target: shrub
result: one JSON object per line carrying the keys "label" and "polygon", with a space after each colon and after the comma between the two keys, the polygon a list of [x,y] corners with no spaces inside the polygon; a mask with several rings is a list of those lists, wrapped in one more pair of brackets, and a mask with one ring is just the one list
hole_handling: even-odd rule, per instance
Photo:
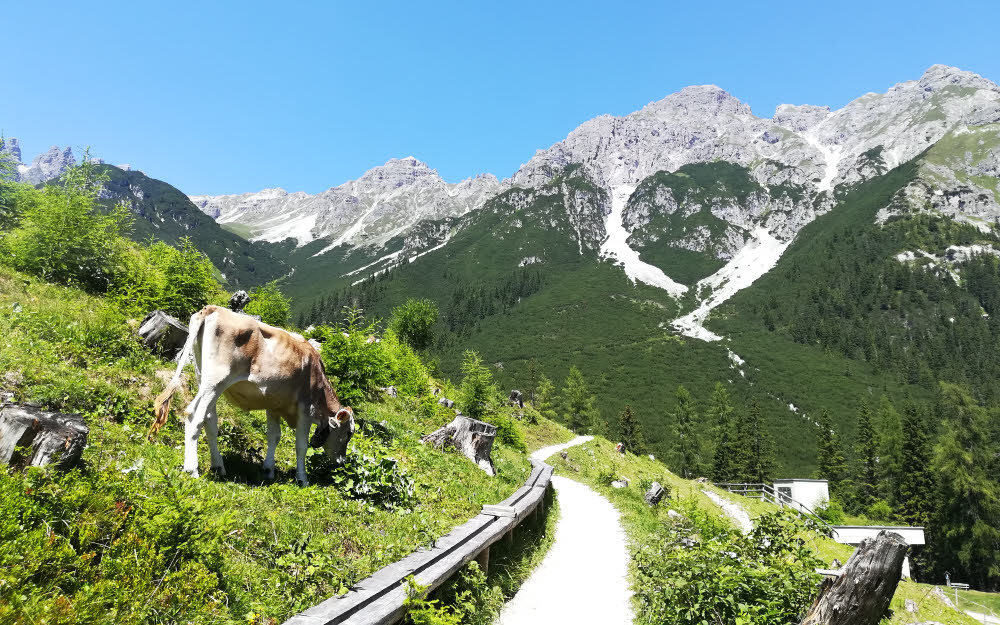
{"label": "shrub", "polygon": [[819,579],[814,569],[822,563],[814,557],[803,536],[809,535],[814,528],[787,511],[765,515],[759,518],[753,531],[745,536],[720,520],[699,510],[692,501],[682,504],[683,515],[662,526],[635,555],[636,569],[635,597],[639,606],[636,622],[699,625],[706,623],[737,623],[743,625],[767,625],[796,622],[809,604]]}
{"label": "shrub", "polygon": [[866,509],[866,514],[870,520],[883,523],[888,522],[892,515],[892,510],[888,503],[882,500],[876,500]]}
{"label": "shrub", "polygon": [[112,288],[112,298],[125,310],[140,314],[156,309],[161,309],[174,316],[185,319],[208,303],[221,297],[224,293],[214,276],[214,267],[209,259],[197,249],[187,236],[180,240],[180,250],[160,241],[151,242],[146,248],[130,243],[122,256],[120,273]]}
{"label": "shrub", "polygon": [[[414,482],[398,464],[394,458],[388,457],[388,451],[378,440],[357,438],[343,465],[335,466],[325,454],[315,454],[309,456],[310,473],[316,476],[318,481],[325,481],[335,486],[345,497],[364,500],[386,509],[409,506],[413,502],[414,492]],[[358,449],[363,444],[364,450]]]}
{"label": "shrub", "polygon": [[94,164],[85,159],[81,165],[69,169],[57,184],[50,184],[41,189],[23,188],[17,197],[20,224],[3,239],[3,257],[12,267],[38,276],[48,281],[80,287],[91,292],[102,293],[109,289],[121,267],[121,258],[127,244],[122,235],[131,227],[131,214],[125,205],[117,205],[108,214],[96,210],[96,199],[106,177],[99,175]]}
{"label": "shrub", "polygon": [[403,304],[393,309],[390,318],[389,327],[405,342],[415,349],[422,350],[428,347],[433,337],[433,327],[438,318],[438,307],[434,302],[428,299],[422,299],[410,298]]}
{"label": "shrub", "polygon": [[282,294],[275,280],[261,286],[254,287],[250,293],[250,301],[245,308],[246,313],[260,316],[263,323],[275,326],[284,326],[288,324],[290,312],[291,300]]}
{"label": "shrub", "polygon": [[523,453],[527,452],[526,443],[522,432],[516,421],[508,414],[502,411],[498,411],[495,415],[489,418],[489,422],[497,427],[496,439],[503,444],[507,445],[514,449]]}
{"label": "shrub", "polygon": [[465,414],[473,418],[479,419],[483,417],[492,405],[498,402],[499,392],[493,380],[492,374],[475,351],[466,351],[462,365],[463,378],[461,386],[461,408]]}
{"label": "shrub", "polygon": [[824,505],[819,506],[815,511],[817,516],[830,524],[835,525],[843,523],[845,516],[845,511],[839,502],[835,500],[831,500]]}

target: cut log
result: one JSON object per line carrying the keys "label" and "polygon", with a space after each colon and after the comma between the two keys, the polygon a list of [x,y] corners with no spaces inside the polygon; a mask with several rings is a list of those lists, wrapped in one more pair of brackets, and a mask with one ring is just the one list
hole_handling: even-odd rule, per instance
{"label": "cut log", "polygon": [[475,463],[489,475],[494,476],[495,472],[491,457],[491,450],[496,434],[496,427],[488,423],[476,420],[459,414],[447,425],[423,437],[421,441],[433,443],[437,448],[452,446],[457,449]]}
{"label": "cut log", "polygon": [[0,409],[0,462],[18,468],[33,466],[39,467],[52,464],[61,469],[69,469],[79,461],[88,438],[89,429],[80,415],[46,412],[34,408],[10,405]]}
{"label": "cut log", "polygon": [[840,576],[835,579],[825,581],[819,595],[800,625],[877,625],[885,615],[901,577],[903,564],[909,546],[899,534],[883,530],[873,539],[864,540],[844,567]]}
{"label": "cut log", "polygon": [[521,391],[515,389],[510,392],[509,398],[509,402],[511,406],[523,409],[524,407],[524,400],[523,395]]}
{"label": "cut log", "polygon": [[143,343],[150,349],[168,359],[175,359],[183,348],[188,336],[188,328],[178,320],[161,310],[154,310],[143,319],[138,332]]}
{"label": "cut log", "polygon": [[250,295],[244,290],[239,290],[232,295],[229,301],[228,305],[231,311],[242,313],[244,308],[250,301]]}

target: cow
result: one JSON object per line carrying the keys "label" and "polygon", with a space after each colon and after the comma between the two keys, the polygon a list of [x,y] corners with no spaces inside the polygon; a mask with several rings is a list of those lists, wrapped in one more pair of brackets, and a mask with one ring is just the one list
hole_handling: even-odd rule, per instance
{"label": "cow", "polygon": [[[347,445],[355,429],[353,409],[343,405],[327,380],[319,353],[300,335],[259,322],[249,316],[210,304],[191,317],[188,335],[172,379],[154,403],[155,420],[151,428],[151,436],[167,422],[170,401],[181,385],[182,370],[193,353],[198,380],[198,393],[186,408],[184,471],[198,478],[197,444],[201,428],[205,428],[211,456],[211,469],[225,476],[225,468],[217,446],[218,424],[215,404],[221,394],[242,410],[266,410],[268,448],[263,467],[268,480],[274,479],[274,454],[281,435],[281,418],[296,431],[297,479],[302,486],[309,485],[305,470],[307,446],[324,447],[326,453],[337,465],[345,462]],[[309,434],[313,422],[317,427],[310,441]]]}

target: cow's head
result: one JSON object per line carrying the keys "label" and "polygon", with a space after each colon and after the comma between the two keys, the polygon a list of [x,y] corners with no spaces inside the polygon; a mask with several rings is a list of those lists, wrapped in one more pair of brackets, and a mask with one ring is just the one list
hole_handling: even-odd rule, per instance
{"label": "cow's head", "polygon": [[353,410],[349,407],[342,407],[333,415],[320,420],[310,441],[311,446],[315,448],[324,447],[326,454],[338,465],[343,464],[346,458],[347,446],[355,430],[355,426]]}

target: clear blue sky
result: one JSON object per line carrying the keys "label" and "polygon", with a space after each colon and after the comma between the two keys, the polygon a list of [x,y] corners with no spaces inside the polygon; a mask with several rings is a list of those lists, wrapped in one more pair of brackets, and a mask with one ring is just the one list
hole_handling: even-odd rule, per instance
{"label": "clear blue sky", "polygon": [[95,154],[112,163],[128,162],[190,194],[246,192],[274,186],[316,192],[339,184],[392,157],[414,155],[454,182],[483,171],[507,178],[537,150],[560,140],[578,124],[601,113],[625,114],[690,84],[715,83],[751,105],[756,114],[769,117],[780,102],[842,105],[859,95],[917,77],[934,62],[954,65],[1000,81],[1000,2],[760,1],[601,3],[579,0],[560,2],[188,2],[8,2],[0,18],[4,55],[0,123],[4,134],[21,138],[26,160],[53,144],[92,147]]}

